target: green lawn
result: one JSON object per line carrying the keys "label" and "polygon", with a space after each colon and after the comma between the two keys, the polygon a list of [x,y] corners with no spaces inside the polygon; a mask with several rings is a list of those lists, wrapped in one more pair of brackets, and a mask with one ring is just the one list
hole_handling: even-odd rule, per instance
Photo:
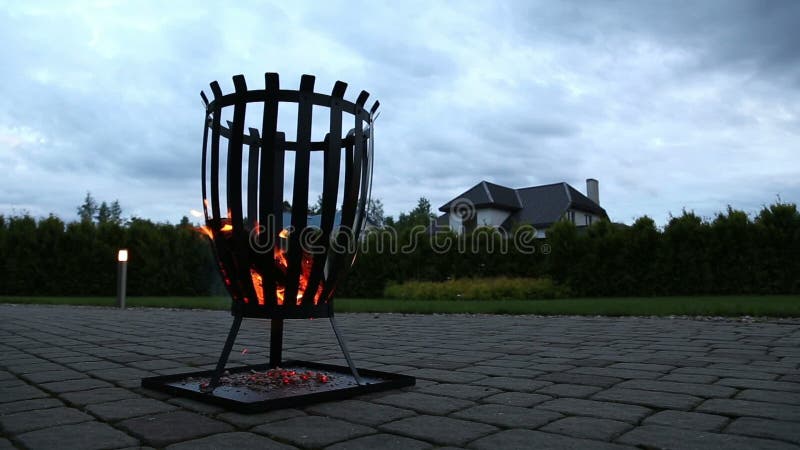
{"label": "green lawn", "polygon": [[[394,300],[384,299],[336,299],[336,312],[451,313],[526,314],[557,315],[657,316],[682,315],[800,317],[800,295],[789,296],[725,296],[679,297],[607,298],[593,298],[542,300],[445,301]],[[129,297],[126,304],[131,307],[159,307],[227,310],[230,305],[226,297]],[[35,304],[53,304],[115,306],[115,299],[110,297],[0,297],[0,303]]]}

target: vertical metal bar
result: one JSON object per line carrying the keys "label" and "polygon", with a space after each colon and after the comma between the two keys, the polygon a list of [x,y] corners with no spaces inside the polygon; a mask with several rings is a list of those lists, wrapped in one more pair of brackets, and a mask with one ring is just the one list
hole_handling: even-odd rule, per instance
{"label": "vertical metal bar", "polygon": [[348,85],[338,80],[333,89],[331,96],[329,132],[326,137],[327,147],[324,153],[324,164],[322,200],[321,235],[319,245],[325,251],[314,256],[311,274],[303,300],[303,304],[312,304],[314,300],[320,282],[323,276],[330,236],[332,232],[335,219],[341,155],[342,111],[342,100]]}
{"label": "vertical metal bar", "polygon": [[[235,100],[233,116],[233,122],[230,129],[230,136],[228,144],[227,165],[227,206],[230,211],[233,236],[242,237],[243,216],[242,207],[242,171],[244,126],[247,105],[245,97],[247,90],[245,79],[243,75],[237,75],[232,78],[235,89]],[[234,242],[238,251],[243,242]]]}
{"label": "vertical metal bar", "polygon": [[[348,198],[352,197],[351,193],[354,177],[353,156],[354,152],[353,147],[353,130],[351,130],[346,137],[345,146],[345,161],[343,187],[344,185],[340,229],[334,236],[336,244],[338,250],[344,249],[347,250],[352,243],[352,235],[349,231],[352,227],[352,223],[354,212],[355,202],[349,202]],[[339,275],[343,270],[342,263],[345,260],[343,252],[337,251],[329,253],[330,266],[333,270],[326,277],[326,281],[323,290],[322,299],[328,299],[331,295],[338,281]],[[329,305],[330,310],[332,311],[332,305]]]}
{"label": "vertical metal bar", "polygon": [[289,236],[289,251],[287,257],[288,266],[285,293],[285,303],[297,304],[297,296],[302,268],[303,250],[300,245],[302,233],[306,232],[307,223],[311,136],[313,101],[313,93],[315,78],[310,75],[303,75],[300,83],[298,107],[297,134],[293,190],[292,213],[291,217],[293,230]]}
{"label": "vertical metal bar", "polygon": [[203,133],[202,154],[201,179],[202,183],[201,187],[203,203],[203,210],[205,219],[208,220],[209,217],[208,212],[207,181],[207,161],[208,133],[210,125],[208,117],[208,100],[204,92],[201,91],[200,95],[206,108],[204,115]]}
{"label": "vertical metal bar", "polygon": [[282,361],[282,353],[283,331],[284,319],[272,319],[270,327],[270,355],[269,364],[270,368],[275,368],[280,366]]}
{"label": "vertical metal bar", "polygon": [[356,102],[355,115],[355,126],[353,130],[353,149],[351,177],[346,181],[350,182],[345,187],[345,195],[343,207],[342,220],[343,226],[347,226],[353,234],[351,238],[358,239],[357,234],[359,230],[354,229],[355,216],[358,212],[359,187],[361,179],[362,164],[364,151],[363,132],[363,121],[359,116],[363,110],[363,107],[369,95],[366,91],[362,91],[358,97]]}
{"label": "vertical metal bar", "polygon": [[364,383],[360,376],[354,363],[351,357],[348,349],[345,342],[343,334],[338,330],[334,316],[330,315],[329,319],[333,330],[342,351],[349,367],[358,385],[363,385]]}
{"label": "vertical metal bar", "polygon": [[258,220],[258,192],[259,148],[259,130],[254,128],[249,128],[250,137],[252,140],[249,145],[248,166],[247,207],[247,221],[248,229],[252,231],[255,227],[255,224]]}
{"label": "vertical metal bar", "polygon": [[266,304],[272,306],[276,305],[275,252],[279,251],[277,247],[280,232],[283,227],[282,214],[284,167],[284,145],[277,132],[278,108],[278,97],[280,89],[278,73],[265,73],[265,92],[261,134],[261,154],[259,184],[259,207],[258,220],[260,225],[266,228],[258,243],[265,251],[259,265],[263,277],[262,282]]}
{"label": "vertical metal bar", "polygon": [[232,324],[227,338],[213,375],[206,390],[211,391],[219,385],[219,380],[223,372],[237,335],[242,321],[243,316],[240,314],[236,314]]}
{"label": "vertical metal bar", "polygon": [[359,239],[362,230],[368,197],[368,184],[370,156],[369,155],[366,135],[363,129],[363,121],[357,117],[355,137],[356,141],[355,146],[355,159],[354,164],[358,164],[360,171],[360,178],[358,181],[356,214],[353,229],[355,238]]}
{"label": "vertical metal bar", "polygon": [[211,205],[212,211],[211,216],[216,219],[221,219],[219,199],[219,154],[220,142],[221,108],[218,101],[222,96],[222,92],[218,83],[214,80],[210,85],[215,101],[212,113],[212,128],[211,151]]}

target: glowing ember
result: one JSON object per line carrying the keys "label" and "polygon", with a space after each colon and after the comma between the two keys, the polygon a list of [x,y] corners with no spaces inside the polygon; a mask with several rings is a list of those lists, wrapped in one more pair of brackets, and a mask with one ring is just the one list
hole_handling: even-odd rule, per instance
{"label": "glowing ember", "polygon": [[[307,252],[303,252],[301,264],[301,272],[298,282],[298,288],[295,303],[298,307],[302,304],[302,299],[307,289],[314,257]],[[265,296],[263,282],[263,276],[255,268],[251,268],[250,273],[255,294],[259,305],[265,305]],[[274,262],[280,273],[286,276],[288,271],[287,253],[279,245],[274,248]],[[224,238],[232,236],[233,228],[228,217],[220,220],[222,224],[217,233]],[[276,302],[279,306],[285,303],[285,283],[277,282],[276,289]],[[197,227],[196,230],[214,241],[214,232],[208,225]],[[313,299],[314,306],[318,304],[323,292],[323,285],[320,281]],[[284,229],[278,235],[285,240],[289,237],[289,229]],[[223,277],[226,285],[232,284],[223,269]],[[249,299],[244,299],[245,303],[249,303]]]}
{"label": "glowing ember", "polygon": [[[263,371],[258,371],[252,370],[248,372],[243,372],[231,374],[227,372],[220,379],[220,386],[243,386],[256,391],[267,391],[292,386],[313,386],[330,383],[332,380],[331,376],[324,372],[306,371],[291,369],[276,368]],[[202,390],[209,387],[209,381],[204,378],[195,381],[200,381],[199,386]]]}

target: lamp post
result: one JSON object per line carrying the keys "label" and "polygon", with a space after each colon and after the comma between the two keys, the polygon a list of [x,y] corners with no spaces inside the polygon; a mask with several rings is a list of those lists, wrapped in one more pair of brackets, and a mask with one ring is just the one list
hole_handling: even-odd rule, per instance
{"label": "lamp post", "polygon": [[117,291],[117,306],[123,309],[125,308],[126,286],[127,271],[128,249],[120,249],[117,256],[118,264]]}

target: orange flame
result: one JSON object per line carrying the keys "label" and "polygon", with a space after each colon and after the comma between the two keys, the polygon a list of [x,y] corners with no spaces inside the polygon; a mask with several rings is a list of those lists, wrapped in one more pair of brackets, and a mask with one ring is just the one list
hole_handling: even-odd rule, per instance
{"label": "orange flame", "polygon": [[[303,251],[301,265],[301,271],[298,281],[298,286],[295,303],[298,307],[302,304],[302,300],[308,287],[313,263],[313,255]],[[250,273],[253,288],[259,305],[265,305],[265,293],[262,274],[252,267]],[[286,252],[277,245],[274,249],[274,262],[278,270],[286,276],[288,270],[288,262]],[[286,286],[278,281],[276,285],[276,304],[284,305]],[[218,231],[224,237],[228,236],[234,231],[229,219],[222,219],[223,225]],[[215,234],[209,226],[201,226],[196,229],[213,240]],[[320,281],[313,299],[315,306],[319,303],[323,290],[323,283]],[[221,271],[226,285],[230,286],[231,282],[222,266]],[[284,229],[278,234],[282,238],[287,238],[289,234],[289,229]],[[245,302],[250,302],[246,297]]]}

